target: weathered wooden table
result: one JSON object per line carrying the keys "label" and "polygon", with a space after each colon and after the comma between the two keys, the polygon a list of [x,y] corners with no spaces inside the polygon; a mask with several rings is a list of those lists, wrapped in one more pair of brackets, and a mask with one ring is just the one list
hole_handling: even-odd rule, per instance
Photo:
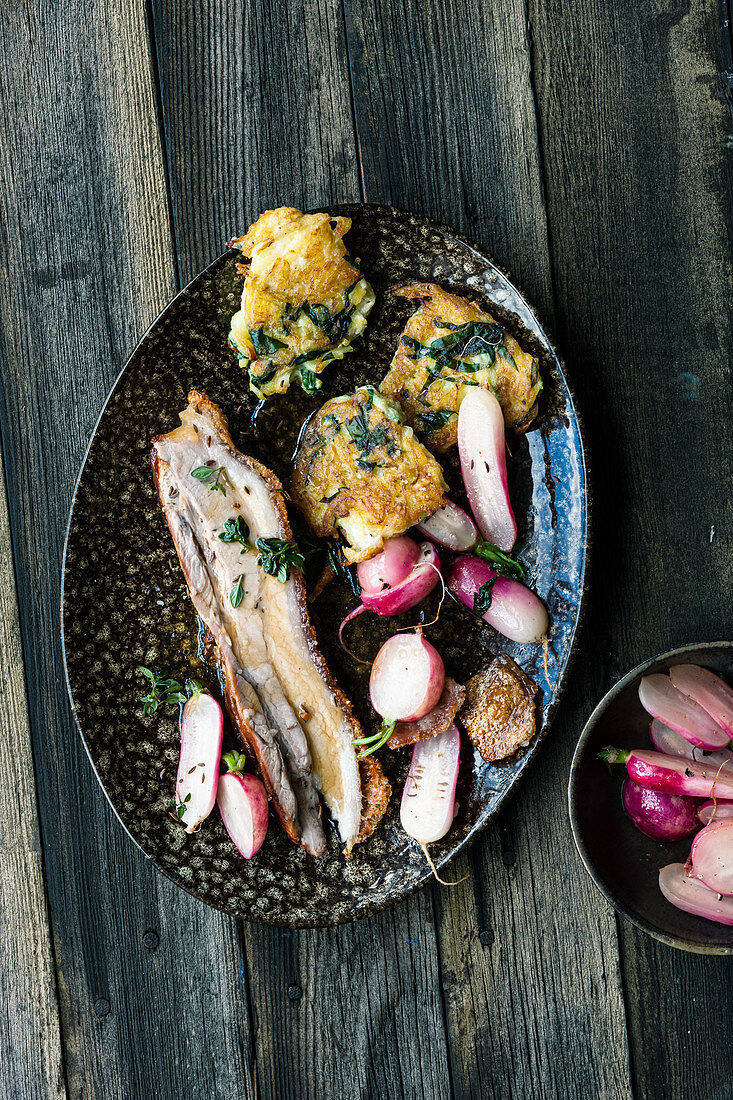
{"label": "weathered wooden table", "polygon": [[[7,499],[0,502],[4,570],[0,587],[1,934],[0,1091],[3,1097],[206,1100],[212,1097],[618,1098],[731,1098],[731,961],[685,955],[656,944],[617,920],[588,881],[572,844],[564,799],[570,756],[586,714],[615,678],[647,655],[687,641],[730,637],[733,564],[731,329],[731,45],[727,6],[710,0],[487,0],[293,0],[109,2],[18,0],[0,8],[2,66],[2,439]],[[187,896],[162,877],[125,837],[98,786],[69,713],[59,643],[59,586],[63,532],[75,477],[103,398],[127,355],[163,304],[264,207],[378,200],[425,213],[469,235],[512,271],[553,327],[585,413],[595,485],[595,545],[592,593],[572,685],[530,777],[497,823],[456,869],[471,879],[455,890],[431,888],[379,917],[334,930],[296,933],[236,923]],[[110,515],[110,539],[125,538]]]}

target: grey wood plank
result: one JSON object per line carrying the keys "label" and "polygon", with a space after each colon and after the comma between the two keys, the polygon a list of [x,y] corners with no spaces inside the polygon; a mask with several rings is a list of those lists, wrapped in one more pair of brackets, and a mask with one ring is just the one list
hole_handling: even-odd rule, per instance
{"label": "grey wood plank", "polygon": [[[215,0],[194,7],[155,2],[154,22],[178,250],[184,280],[217,255],[226,236],[241,231],[264,208],[288,203],[305,208],[333,202],[359,200],[360,192],[341,4],[335,0],[302,0],[285,6],[273,0],[235,10]],[[412,900],[394,912],[338,930],[292,933],[250,925],[243,929],[251,987],[260,1096],[282,1098],[317,1095],[321,1098],[450,1096],[450,1080],[432,908],[429,895]]]}
{"label": "grey wood plank", "polygon": [[[611,1098],[631,1096],[623,997],[614,916],[601,905],[585,879],[574,849],[567,818],[565,790],[572,748],[594,695],[586,661],[576,671],[576,684],[557,717],[545,748],[509,808],[470,858],[471,882],[439,893],[439,941],[456,1097],[557,1096],[574,1094],[579,1067],[588,1081],[588,1095]],[[426,6],[410,0],[385,6],[368,0],[352,0],[347,4],[350,51],[367,200],[387,197],[397,205],[416,207],[466,232],[511,270],[548,317],[553,311],[553,282],[535,116],[525,7],[521,2],[479,7],[463,2]],[[585,639],[584,652],[593,651],[592,640]]]}
{"label": "grey wood plank", "polygon": [[0,461],[0,559],[5,564],[0,576],[0,664],[4,672],[0,684],[0,773],[5,777],[0,791],[0,938],[3,948],[0,976],[0,1082],[15,1082],[15,1094],[23,1100],[67,1097],[50,923],[45,894],[42,854],[38,828],[35,787],[14,575],[12,569],[9,523],[2,466]]}
{"label": "grey wood plank", "polygon": [[[731,236],[733,212],[730,154],[730,31],[728,10],[707,2],[588,4],[581,7],[530,0],[535,66],[560,331],[593,438],[596,497],[595,577],[590,613],[594,655],[591,668],[596,698],[621,674],[647,655],[690,641],[732,637],[730,593],[733,507],[728,489],[733,473],[729,426],[733,409],[730,348],[733,342]],[[730,1094],[730,961],[690,956],[657,945],[622,922],[621,938],[636,1093],[645,1098],[722,1097]],[[702,1049],[716,1051],[711,1059],[700,1058]]]}
{"label": "grey wood plank", "polygon": [[[63,532],[74,481],[88,436],[110,383],[137,339],[175,289],[169,223],[143,6],[139,5],[28,2],[4,6],[0,14],[1,92],[5,110],[0,152],[4,385],[0,410],[40,806],[49,899],[54,933],[69,1092],[72,1097],[227,1097],[252,1095],[250,1039],[242,951],[235,923],[200,905],[162,878],[125,837],[99,789],[71,719],[60,660],[58,601]],[[110,538],[124,537],[111,518]]]}

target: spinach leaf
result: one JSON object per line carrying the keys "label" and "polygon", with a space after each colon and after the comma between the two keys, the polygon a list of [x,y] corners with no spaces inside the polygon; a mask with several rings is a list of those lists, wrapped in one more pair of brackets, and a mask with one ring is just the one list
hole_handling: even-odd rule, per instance
{"label": "spinach leaf", "polygon": [[299,371],[300,384],[305,392],[312,395],[322,388],[322,381],[314,371],[304,367]]}
{"label": "spinach leaf", "polygon": [[473,609],[475,613],[482,616],[488,611],[491,606],[492,601],[493,587],[498,578],[498,574],[483,584],[481,586],[474,595]]}
{"label": "spinach leaf", "polygon": [[474,549],[476,555],[489,562],[498,574],[513,579],[521,580],[525,576],[526,570],[523,565],[490,542],[480,541]]}
{"label": "spinach leaf", "polygon": [[257,354],[259,356],[273,355],[286,344],[270,336],[264,332],[264,328],[261,327],[255,330],[249,329],[250,335]]}
{"label": "spinach leaf", "polygon": [[337,543],[330,541],[326,548],[329,564],[333,572],[340,581],[349,588],[356,597],[360,597],[361,590],[355,568],[346,565],[341,546]]}
{"label": "spinach leaf", "polygon": [[450,419],[455,414],[453,410],[443,409],[432,410],[419,414],[420,430],[423,432],[433,432],[437,431],[444,426]]}

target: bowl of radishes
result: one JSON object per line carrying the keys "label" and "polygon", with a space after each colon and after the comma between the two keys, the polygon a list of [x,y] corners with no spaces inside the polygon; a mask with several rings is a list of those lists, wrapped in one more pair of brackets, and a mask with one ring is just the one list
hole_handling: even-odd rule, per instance
{"label": "bowl of radishes", "polygon": [[733,954],[733,642],[688,645],[651,659],[624,676],[599,703],[583,730],[572,762],[568,794],[571,823],[578,852],[596,886],[620,914],[650,935],[673,946],[698,953]]}

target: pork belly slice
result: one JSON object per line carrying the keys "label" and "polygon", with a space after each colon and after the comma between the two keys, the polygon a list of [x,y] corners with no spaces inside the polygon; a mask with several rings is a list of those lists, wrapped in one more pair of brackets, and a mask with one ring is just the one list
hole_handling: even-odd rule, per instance
{"label": "pork belly slice", "polygon": [[[266,574],[257,563],[258,551],[219,540],[227,521],[241,516],[249,528],[249,543],[255,547],[259,538],[292,539],[280,482],[270,470],[235,449],[224,415],[205,395],[192,391],[179,428],[153,440],[152,461],[159,496],[195,607],[216,644],[226,684],[225,702],[244,747],[254,756],[278,817],[289,836],[313,854],[322,854],[327,844],[320,820],[319,790],[336,823],[342,840],[350,850],[359,832],[362,800],[358,763],[352,741],[364,734],[348,700],[338,688],[319,650],[307,611],[302,572],[291,567],[286,583]],[[218,482],[193,477],[191,472],[205,465],[217,472]],[[237,584],[241,589],[241,602],[235,608],[230,595]]]}

